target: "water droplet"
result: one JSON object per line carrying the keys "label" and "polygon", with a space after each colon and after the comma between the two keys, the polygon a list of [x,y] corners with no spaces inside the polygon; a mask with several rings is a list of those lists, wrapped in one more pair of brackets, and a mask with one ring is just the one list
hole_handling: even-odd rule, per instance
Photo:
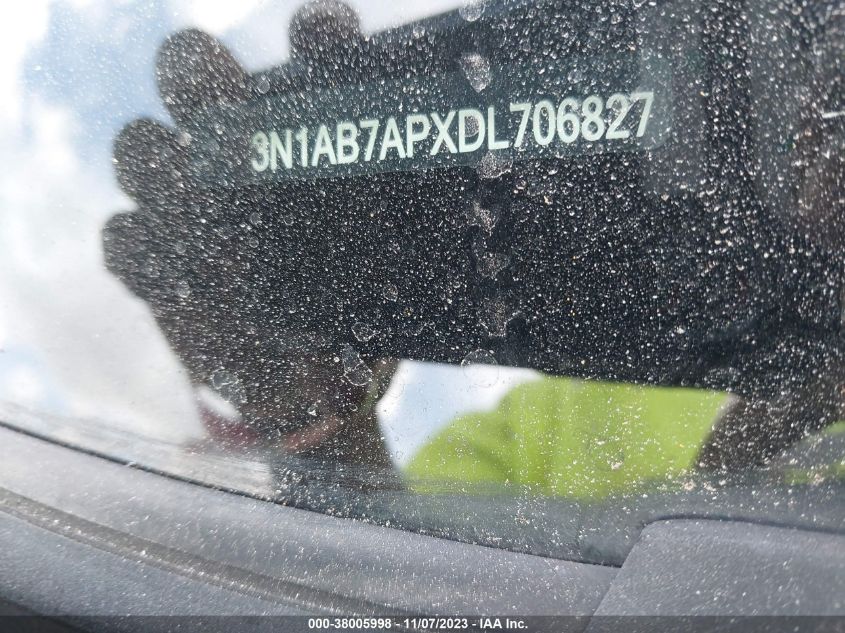
{"label": "water droplet", "polygon": [[365,323],[357,322],[352,327],[352,331],[356,339],[361,342],[366,342],[371,340],[377,333],[375,329]]}
{"label": "water droplet", "polygon": [[474,22],[480,18],[484,11],[486,0],[470,0],[459,8],[459,13],[463,19],[469,22]]}
{"label": "water droplet", "polygon": [[360,357],[360,354],[348,344],[344,348],[341,355],[344,371],[343,375],[346,380],[352,384],[358,386],[364,386],[370,383],[373,378],[373,372]]}
{"label": "water droplet", "polygon": [[412,30],[412,34],[415,39],[419,39],[423,37],[426,32],[425,28],[420,25],[415,25]]}
{"label": "water droplet", "polygon": [[396,285],[392,283],[387,283],[383,288],[383,296],[388,300],[394,302],[398,300],[398,289]]}
{"label": "water droplet", "polygon": [[269,78],[265,75],[261,75],[257,80],[255,85],[256,91],[260,94],[265,94],[269,91],[271,86]]}
{"label": "water droplet", "polygon": [[309,416],[316,417],[318,414],[318,406],[316,402],[308,406],[307,413]]}
{"label": "water droplet", "polygon": [[193,140],[192,136],[188,133],[183,131],[184,132],[180,132],[177,138],[177,143],[183,147],[189,147]]}
{"label": "water droplet", "polygon": [[224,370],[217,370],[212,374],[211,379],[212,386],[216,389],[218,389],[230,381],[230,374]]}
{"label": "water droplet", "polygon": [[479,92],[483,90],[490,84],[491,78],[491,72],[490,63],[488,59],[478,53],[473,52],[463,54],[460,61],[461,67],[468,81],[475,91]]}
{"label": "water droplet", "polygon": [[496,365],[498,364],[492,351],[479,348],[468,353],[461,362],[462,367],[467,368],[476,365]]}
{"label": "water droplet", "polygon": [[483,156],[478,165],[477,170],[478,176],[483,179],[493,179],[501,176],[511,170],[512,166],[512,160],[508,156],[497,154],[492,152],[488,152]]}
{"label": "water droplet", "polygon": [[225,400],[230,403],[235,405],[245,403],[247,400],[244,388],[238,377],[234,374],[224,369],[218,369],[213,372],[210,379],[212,388]]}
{"label": "water droplet", "polygon": [[286,226],[291,226],[294,224],[295,220],[294,215],[289,213],[281,216],[281,219],[282,223]]}
{"label": "water droplet", "polygon": [[478,387],[489,387],[493,385],[498,381],[499,373],[499,369],[498,364],[492,351],[478,348],[468,353],[460,363],[464,373],[471,385]]}
{"label": "water droplet", "polygon": [[189,283],[183,280],[178,282],[177,282],[175,290],[177,295],[181,298],[185,299],[189,297],[191,293],[191,289]]}

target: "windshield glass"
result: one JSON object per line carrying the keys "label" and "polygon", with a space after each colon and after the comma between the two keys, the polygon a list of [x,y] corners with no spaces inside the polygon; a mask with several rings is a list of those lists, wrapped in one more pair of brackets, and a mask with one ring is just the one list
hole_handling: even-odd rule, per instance
{"label": "windshield glass", "polygon": [[124,2],[45,0],[17,8],[3,25],[0,77],[4,102],[0,123],[0,422],[137,466],[299,507],[472,542],[617,565],[644,518],[669,514],[755,517],[787,525],[842,526],[845,465],[843,302],[845,126],[842,74],[845,17],[835,3],[628,1],[351,2],[198,4],[176,0]]}

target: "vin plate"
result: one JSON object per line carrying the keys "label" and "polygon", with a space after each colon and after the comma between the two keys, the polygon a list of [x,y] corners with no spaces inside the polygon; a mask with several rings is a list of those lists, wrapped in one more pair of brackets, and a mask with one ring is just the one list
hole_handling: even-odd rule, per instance
{"label": "vin plate", "polygon": [[242,104],[214,108],[197,117],[190,128],[192,167],[196,178],[208,186],[257,185],[290,180],[362,175],[381,172],[423,170],[454,166],[480,166],[494,175],[498,166],[519,160],[653,149],[664,143],[672,129],[671,71],[666,62],[655,57],[635,55],[558,61],[549,65],[492,67],[482,56],[472,54],[462,58],[463,71],[268,96]]}

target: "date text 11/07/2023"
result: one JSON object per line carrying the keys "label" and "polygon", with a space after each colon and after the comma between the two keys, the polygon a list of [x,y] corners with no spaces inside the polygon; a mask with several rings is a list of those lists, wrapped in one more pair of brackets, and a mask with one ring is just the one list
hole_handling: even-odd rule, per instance
{"label": "date text 11/07/2023", "polygon": [[[458,154],[474,153],[485,148],[490,151],[527,147],[544,148],[555,143],[567,145],[580,140],[588,142],[624,142],[644,136],[648,128],[654,97],[653,91],[639,91],[626,94],[615,93],[606,98],[599,95],[589,95],[584,98],[568,97],[556,103],[546,98],[537,102],[511,102],[503,114],[491,105],[484,111],[474,108],[452,109],[444,114],[415,112],[399,117],[371,118],[290,129],[258,131],[251,136],[251,167],[256,172],[316,168],[326,165],[345,165],[393,160],[413,159],[421,152],[431,157],[441,153]],[[511,117],[506,125],[496,125],[503,117]]]}

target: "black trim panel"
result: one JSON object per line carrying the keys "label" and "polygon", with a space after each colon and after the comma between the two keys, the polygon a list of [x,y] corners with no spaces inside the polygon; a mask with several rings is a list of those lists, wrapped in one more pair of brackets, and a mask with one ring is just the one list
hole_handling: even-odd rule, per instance
{"label": "black trim panel", "polygon": [[[584,615],[593,613],[617,571],[613,568],[569,562],[460,543],[301,510],[185,483],[52,444],[5,428],[0,428],[0,487],[8,491],[0,500],[9,521],[62,535],[81,531],[88,547],[118,555],[127,567],[139,564],[134,558],[147,542],[158,548],[155,566],[186,580],[185,570],[200,561],[217,571],[220,583],[245,583],[239,593],[247,604],[254,594],[279,599],[289,596],[296,607],[315,607],[309,596],[318,596],[322,607],[360,612],[490,614]],[[71,579],[82,561],[64,556],[46,556],[54,579]],[[63,591],[89,593],[93,590],[69,580]],[[184,557],[186,567],[171,566],[175,555]],[[17,596],[6,596],[28,607],[41,608]],[[262,584],[283,592],[272,596],[259,588]],[[172,613],[176,604],[162,604],[160,614]],[[62,512],[48,520],[38,512]]]}

